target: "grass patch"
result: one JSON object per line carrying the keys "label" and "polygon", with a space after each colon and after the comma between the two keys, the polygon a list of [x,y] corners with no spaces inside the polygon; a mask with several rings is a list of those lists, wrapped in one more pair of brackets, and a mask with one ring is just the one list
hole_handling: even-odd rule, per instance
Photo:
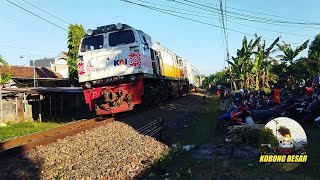
{"label": "grass patch", "polygon": [[138,179],[263,179],[267,178],[272,179],[318,179],[318,169],[320,166],[320,129],[313,129],[306,130],[308,141],[308,161],[306,164],[302,164],[297,168],[292,171],[281,173],[273,170],[268,165],[259,163],[257,159],[246,159],[242,160],[228,159],[195,159],[192,155],[192,151],[183,151],[183,145],[194,144],[196,149],[203,144],[221,144],[224,139],[224,134],[215,131],[217,120],[221,114],[219,106],[219,100],[215,97],[211,97],[209,102],[202,110],[199,116],[189,123],[187,128],[183,130],[182,136],[180,136],[176,147],[171,149],[165,156],[161,158],[150,168],[143,173]]}
{"label": "grass patch", "polygon": [[10,124],[4,127],[0,127],[0,142],[29,134],[43,131],[48,129],[55,128],[59,126],[63,125],[63,123],[47,122],[41,122],[43,123],[37,122],[21,122],[23,123],[18,123]]}

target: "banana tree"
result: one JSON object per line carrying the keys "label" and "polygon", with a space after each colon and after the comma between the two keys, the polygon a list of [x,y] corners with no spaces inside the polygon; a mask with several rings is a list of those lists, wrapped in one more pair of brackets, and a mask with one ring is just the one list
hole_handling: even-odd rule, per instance
{"label": "banana tree", "polygon": [[239,80],[241,86],[248,86],[250,83],[250,67],[252,66],[251,57],[254,53],[254,49],[259,45],[261,38],[262,37],[256,37],[256,39],[252,39],[248,42],[246,37],[245,35],[242,44],[242,48],[237,50],[237,57],[232,57],[232,61],[228,61],[228,62],[231,66],[234,73],[235,79]]}
{"label": "banana tree", "polygon": [[295,48],[297,49],[292,49],[291,45],[284,42],[281,44],[277,44],[279,50],[282,51],[283,55],[279,55],[277,56],[280,60],[281,61],[285,62],[287,65],[288,70],[289,74],[288,73],[290,82],[292,89],[294,86],[294,82],[295,82],[294,78],[292,74],[293,71],[292,66],[295,61],[295,58],[304,50],[308,47],[309,40],[307,40],[301,45],[297,47]]}
{"label": "banana tree", "polygon": [[[271,56],[269,55],[277,51],[273,49],[280,39],[280,37],[278,37],[266,50],[265,45],[265,40],[262,45],[261,43],[258,47],[257,52],[255,52],[254,67],[253,65],[252,72],[255,76],[255,85],[257,90],[265,85],[269,86],[268,85],[270,68],[271,64],[272,63],[268,61],[273,58],[269,57]],[[260,83],[260,80],[262,80],[262,83]]]}

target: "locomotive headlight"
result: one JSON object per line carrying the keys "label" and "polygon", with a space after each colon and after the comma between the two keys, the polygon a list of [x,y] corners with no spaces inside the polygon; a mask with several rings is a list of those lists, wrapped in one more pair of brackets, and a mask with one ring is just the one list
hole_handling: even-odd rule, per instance
{"label": "locomotive headlight", "polygon": [[135,75],[131,75],[130,77],[129,75],[129,80],[131,81],[135,81],[136,80],[136,76]]}
{"label": "locomotive headlight", "polygon": [[117,25],[116,23],[116,28],[117,30],[121,30],[123,27],[124,26],[120,23],[118,23]]}
{"label": "locomotive headlight", "polygon": [[92,29],[88,29],[87,31],[87,35],[91,36],[92,34],[93,36],[93,30]]}
{"label": "locomotive headlight", "polygon": [[85,85],[85,87],[89,89],[89,88],[93,87],[92,86],[90,82],[86,82]]}

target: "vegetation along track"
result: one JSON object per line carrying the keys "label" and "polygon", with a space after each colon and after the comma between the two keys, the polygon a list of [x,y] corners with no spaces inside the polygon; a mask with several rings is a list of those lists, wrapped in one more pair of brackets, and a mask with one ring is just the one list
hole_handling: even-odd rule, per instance
{"label": "vegetation along track", "polygon": [[112,118],[108,118],[110,119],[98,117],[92,119],[84,120],[73,123],[68,124],[64,126],[52,129],[37,133],[24,136],[14,139],[6,141],[0,143],[0,158],[9,157],[16,154],[23,153],[36,147],[36,146],[49,144],[59,139],[65,138],[65,137],[74,135],[83,131],[91,129],[107,123],[112,122],[116,119]]}

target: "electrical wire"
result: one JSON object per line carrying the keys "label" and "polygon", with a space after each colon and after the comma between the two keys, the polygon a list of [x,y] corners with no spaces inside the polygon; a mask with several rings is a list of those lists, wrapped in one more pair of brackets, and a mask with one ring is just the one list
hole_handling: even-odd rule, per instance
{"label": "electrical wire", "polygon": [[69,31],[68,30],[48,20],[30,11],[15,3],[9,0],[5,0],[8,2],[14,5],[15,6],[16,6],[21,9],[37,17],[53,25],[56,27],[59,27],[57,28],[61,29],[65,31]]}
{"label": "electrical wire", "polygon": [[44,10],[33,4],[32,4],[29,2],[25,0],[21,0],[28,4],[32,6],[33,7],[34,7],[39,10],[57,19],[64,23],[69,25],[71,23],[69,23],[58,17]]}
{"label": "electrical wire", "polygon": [[[308,25],[315,25],[319,26],[320,24],[320,23],[316,22],[297,22],[287,21],[272,19],[270,19],[262,17],[252,16],[248,14],[237,13],[233,12],[229,12],[227,13],[239,15],[247,17],[251,17],[251,18],[264,20],[278,22],[278,23],[291,24]],[[182,0],[184,1],[194,5],[203,7],[207,8],[211,8],[211,7],[204,4],[195,2],[190,0]],[[181,3],[181,1],[175,0],[172,2],[176,2]],[[214,9],[218,11],[217,7],[216,9],[215,7]]]}
{"label": "electrical wire", "polygon": [[[137,0],[135,1],[143,2],[145,3],[154,5],[168,8],[177,10],[181,10],[183,11],[196,13],[201,14],[212,16],[212,15],[211,13],[207,13],[198,11],[195,11],[188,9],[181,8],[175,7],[170,6],[157,3],[147,1],[143,0]],[[212,17],[207,17],[210,18]]]}
{"label": "electrical wire", "polygon": [[[290,20],[295,20],[305,22],[312,22],[314,22],[310,20],[310,21],[309,20],[294,18],[286,17],[274,14],[271,14],[263,13],[255,11],[242,9],[231,7],[228,8],[231,9],[232,9],[244,12],[248,12],[256,14],[264,15],[266,16],[277,17]],[[197,0],[196,2],[203,3],[205,2],[201,1]],[[262,9],[265,11],[269,11],[269,12],[271,11],[272,12],[271,10]],[[272,11],[276,13],[280,13],[278,12]],[[241,1],[236,1],[239,2]]]}
{"label": "electrical wire", "polygon": [[[41,29],[37,26],[34,26],[30,24],[28,24],[19,20],[8,16],[3,16],[6,18],[19,23],[22,24],[23,24],[27,27],[29,28],[33,28],[38,30],[43,31],[43,29]],[[46,32],[46,34],[51,36],[52,38],[56,38],[59,37],[55,34],[48,32]]]}
{"label": "electrical wire", "polygon": [[[195,22],[206,25],[218,28],[221,28],[221,26],[216,25],[201,21],[186,17],[170,13],[169,13],[166,11],[157,9],[157,8],[150,6],[134,2],[127,0],[119,0],[121,1],[132,4],[143,7],[149,9],[153,10],[166,14],[170,15],[184,19]],[[236,32],[242,34],[254,37],[254,35],[236,30],[228,28],[225,29],[234,32]],[[296,44],[301,44],[299,43],[293,42],[289,42],[287,43]],[[266,38],[265,39],[274,41],[273,40],[275,39]]]}
{"label": "electrical wire", "polygon": [[[231,13],[227,15],[227,17],[248,21],[260,23],[264,24],[268,24],[280,26],[293,27],[297,28],[299,27],[290,25],[284,23],[287,23],[283,21],[269,19],[253,16],[247,14],[237,13],[232,13],[231,11]],[[194,8],[199,9],[206,11],[211,11],[216,13],[219,14],[219,9],[217,8],[212,9],[210,6],[202,4],[197,3],[195,4],[191,2],[193,1],[183,0],[189,3],[187,3],[175,0],[167,0],[170,1],[177,3]],[[304,24],[303,24],[304,26],[299,28],[305,28],[320,29],[320,28],[313,27],[309,27]],[[298,24],[299,26],[299,23]]]}

